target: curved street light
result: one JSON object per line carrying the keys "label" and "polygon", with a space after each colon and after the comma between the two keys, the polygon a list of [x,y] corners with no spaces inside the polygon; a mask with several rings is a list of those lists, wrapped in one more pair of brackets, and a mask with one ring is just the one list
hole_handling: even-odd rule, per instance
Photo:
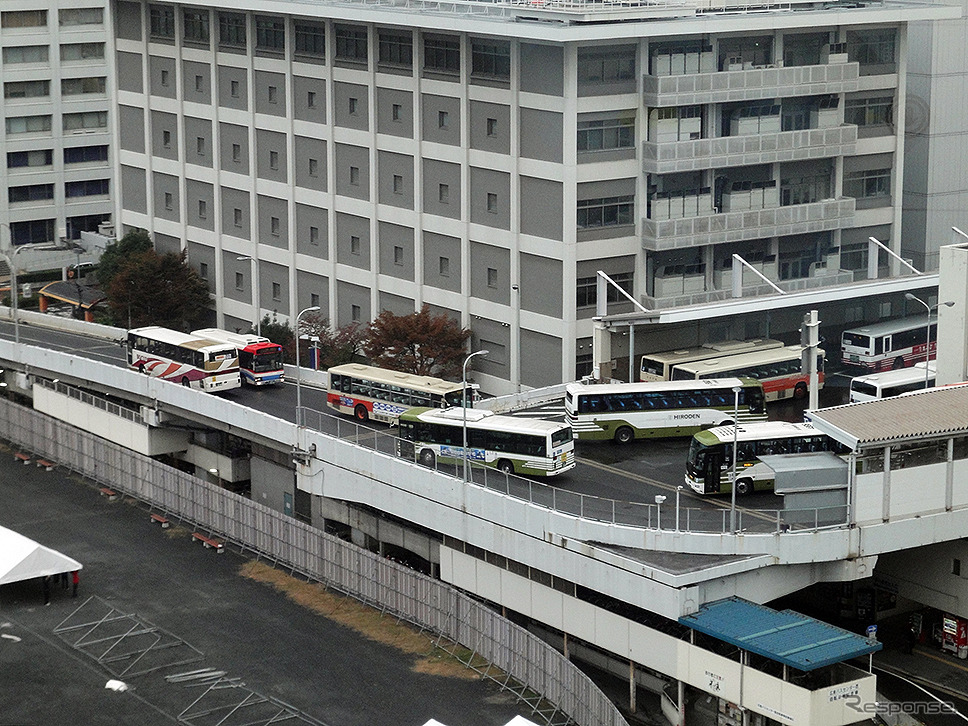
{"label": "curved street light", "polygon": [[300,319],[304,314],[321,310],[319,306],[311,306],[300,311],[297,315],[295,321],[295,344],[296,359],[295,363],[296,371],[296,393],[297,397],[296,406],[296,422],[297,426],[302,425],[301,404],[300,369],[299,329]]}
{"label": "curved street light", "polygon": [[481,355],[487,357],[489,350],[480,350],[469,354],[464,361],[462,369],[462,401],[463,427],[463,482],[466,484],[468,480],[468,447],[467,424],[467,367],[470,360],[475,356]]}
{"label": "curved street light", "polygon": [[925,382],[924,389],[930,388],[930,368],[929,364],[930,358],[931,326],[930,315],[932,310],[938,309],[941,306],[952,307],[955,303],[952,301],[939,302],[932,306],[909,292],[905,294],[905,299],[918,302],[927,310],[928,318],[926,325],[925,375]]}

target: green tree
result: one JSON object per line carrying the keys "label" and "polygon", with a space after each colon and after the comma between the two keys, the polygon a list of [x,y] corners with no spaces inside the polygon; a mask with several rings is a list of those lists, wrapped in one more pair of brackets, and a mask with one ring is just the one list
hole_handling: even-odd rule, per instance
{"label": "green tree", "polygon": [[168,253],[160,255],[150,248],[127,256],[121,261],[105,291],[109,307],[116,324],[134,328],[149,325],[158,325],[186,332],[205,325],[210,301],[208,286],[186,262],[185,254]]}
{"label": "green tree", "polygon": [[419,312],[401,316],[395,315],[389,311],[383,311],[369,326],[363,348],[364,352],[374,365],[419,375],[432,375],[453,380],[460,378],[467,340],[470,336],[470,331],[463,328],[447,314],[433,315],[425,304]]}
{"label": "green tree", "polygon": [[153,249],[151,238],[145,230],[133,230],[124,235],[120,240],[108,246],[102,254],[98,264],[97,277],[101,289],[106,291],[110,285],[122,264],[131,257],[147,251]]}

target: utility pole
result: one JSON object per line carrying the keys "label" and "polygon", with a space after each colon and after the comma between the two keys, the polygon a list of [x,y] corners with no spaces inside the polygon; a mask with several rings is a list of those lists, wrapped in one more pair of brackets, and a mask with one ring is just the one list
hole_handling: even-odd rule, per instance
{"label": "utility pole", "polygon": [[819,334],[819,319],[817,311],[813,310],[804,315],[801,331],[801,341],[802,351],[801,358],[802,372],[809,375],[809,399],[808,408],[815,411],[819,406],[819,375],[818,366]]}

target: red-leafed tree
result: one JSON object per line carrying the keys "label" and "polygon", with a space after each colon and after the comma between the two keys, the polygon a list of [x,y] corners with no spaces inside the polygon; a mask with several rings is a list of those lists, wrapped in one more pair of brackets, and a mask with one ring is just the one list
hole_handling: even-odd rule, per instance
{"label": "red-leafed tree", "polygon": [[470,331],[463,328],[447,314],[433,315],[426,304],[419,312],[400,316],[384,310],[369,326],[362,350],[374,365],[419,375],[431,375],[453,380],[460,378]]}

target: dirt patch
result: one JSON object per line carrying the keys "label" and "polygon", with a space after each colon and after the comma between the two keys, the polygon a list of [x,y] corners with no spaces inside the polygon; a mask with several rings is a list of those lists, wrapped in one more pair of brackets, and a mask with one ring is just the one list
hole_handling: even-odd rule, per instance
{"label": "dirt patch", "polygon": [[261,561],[250,560],[240,567],[240,575],[272,587],[296,603],[339,624],[349,628],[371,640],[385,644],[414,657],[413,671],[421,673],[446,677],[473,680],[480,677],[478,673],[468,668],[450,654],[434,645],[434,641],[429,635],[363,604],[356,600],[330,591],[320,584],[308,582],[284,573]]}

